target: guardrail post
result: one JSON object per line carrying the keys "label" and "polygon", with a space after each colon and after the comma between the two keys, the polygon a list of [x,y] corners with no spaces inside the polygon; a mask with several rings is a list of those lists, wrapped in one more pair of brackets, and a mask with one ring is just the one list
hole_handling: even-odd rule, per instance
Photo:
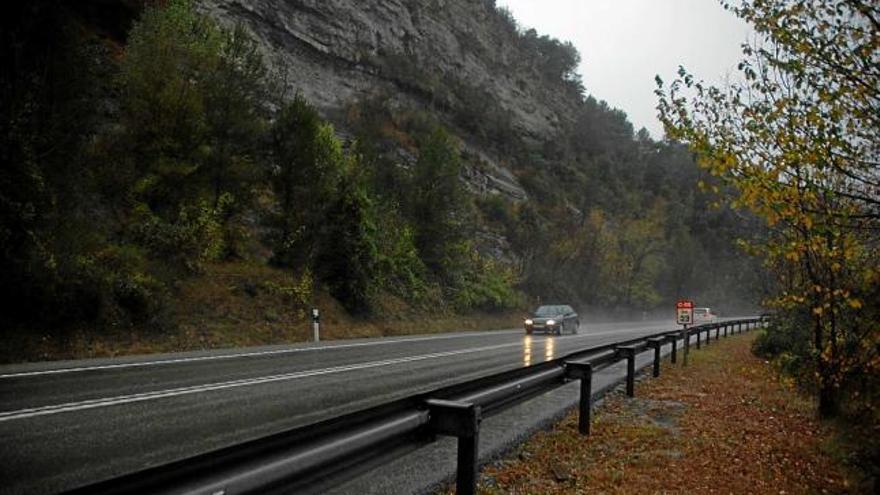
{"label": "guardrail post", "polygon": [[677,363],[677,335],[668,335],[667,338],[670,342],[672,347],[671,350],[671,363]]}
{"label": "guardrail post", "polygon": [[579,414],[578,423],[578,429],[580,433],[585,436],[589,436],[590,432],[591,414],[592,376],[593,369],[591,363],[565,362],[567,377],[580,380]]}
{"label": "guardrail post", "polygon": [[659,377],[660,373],[661,348],[664,343],[666,339],[663,337],[654,338],[648,339],[650,345],[654,348],[653,377]]}
{"label": "guardrail post", "polygon": [[478,451],[479,431],[481,419],[481,411],[480,407],[471,403],[444,400],[430,399],[427,403],[431,416],[430,420],[432,429],[435,433],[458,437],[456,489],[456,493],[462,495],[474,495],[476,491],[478,472]]}
{"label": "guardrail post", "polygon": [[688,366],[688,359],[690,344],[690,337],[687,327],[682,331],[683,337],[683,366]]}
{"label": "guardrail post", "polygon": [[711,337],[711,327],[707,327],[709,328],[706,328],[706,332],[705,345],[708,347],[710,343]]}
{"label": "guardrail post", "polygon": [[696,348],[699,350],[701,347],[701,328],[697,326],[696,331]]}
{"label": "guardrail post", "polygon": [[720,340],[720,332],[721,334],[720,325],[719,327],[716,323],[715,328],[716,334],[715,336],[715,340],[718,341]]}
{"label": "guardrail post", "polygon": [[627,369],[626,392],[629,397],[634,397],[634,391],[635,365],[636,346],[620,346],[615,349],[618,355],[625,357],[627,361]]}

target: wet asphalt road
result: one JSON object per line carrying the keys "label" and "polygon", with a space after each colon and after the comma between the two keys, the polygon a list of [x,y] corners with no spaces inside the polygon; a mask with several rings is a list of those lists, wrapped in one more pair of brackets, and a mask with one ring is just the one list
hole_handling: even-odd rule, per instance
{"label": "wet asphalt road", "polygon": [[392,400],[458,382],[553,359],[583,348],[675,328],[671,321],[582,325],[579,335],[526,337],[521,330],[457,333],[385,339],[366,339],[209,352],[33,364],[0,367],[0,493],[54,493],[354,411]]}

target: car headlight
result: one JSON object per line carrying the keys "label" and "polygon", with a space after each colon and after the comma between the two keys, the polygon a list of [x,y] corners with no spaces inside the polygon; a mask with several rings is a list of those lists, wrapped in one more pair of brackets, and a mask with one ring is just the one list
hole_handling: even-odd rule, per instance
{"label": "car headlight", "polygon": [[550,326],[552,326],[556,324],[555,320],[551,319],[547,321],[547,325]]}
{"label": "car headlight", "polygon": [[526,319],[524,322],[525,325],[531,325],[533,324],[533,320],[531,319]]}

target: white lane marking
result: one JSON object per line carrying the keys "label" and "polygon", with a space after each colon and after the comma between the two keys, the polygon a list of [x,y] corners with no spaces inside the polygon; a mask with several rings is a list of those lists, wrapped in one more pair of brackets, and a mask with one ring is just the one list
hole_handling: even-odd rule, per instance
{"label": "white lane marking", "polygon": [[[451,356],[481,352],[520,346],[522,342],[508,343],[462,350],[439,352],[434,353],[318,369],[207,384],[105,398],[92,399],[83,401],[0,412],[0,422],[88,409],[112,406],[211,391],[227,389],[303,378],[379,367]],[[566,340],[621,333],[618,330],[585,334],[579,334],[560,337],[553,339],[547,338],[538,342],[552,342],[556,340]]]}
{"label": "white lane marking", "polygon": [[[101,370],[143,367],[204,361],[244,358],[317,351],[391,344],[470,337],[477,336],[473,333],[463,334],[424,337],[343,344],[329,346],[296,348],[265,351],[258,351],[211,356],[204,356],[126,363],[65,368],[0,374],[0,379],[19,378],[48,375]],[[505,331],[493,331],[492,334],[502,334],[520,332],[517,330],[509,330]]]}
{"label": "white lane marking", "polygon": [[462,350],[441,352],[377,361],[312,370],[207,384],[172,389],[75,402],[9,411],[0,413],[0,422],[80,410],[124,404],[197,393],[297,379],[301,378],[359,370],[450,356],[494,350],[521,345],[521,342],[509,343]]}
{"label": "white lane marking", "polygon": [[[146,367],[205,361],[257,357],[329,350],[393,344],[472,337],[485,335],[517,333],[521,330],[501,330],[483,334],[466,333],[449,335],[431,336],[402,339],[352,343],[328,346],[295,348],[240,353],[211,356],[202,356],[138,362],[64,368],[0,374],[0,379],[22,378],[38,376],[105,370]],[[639,331],[644,329],[620,329],[612,331],[595,333],[583,333],[579,336],[589,336],[602,335],[614,333]]]}

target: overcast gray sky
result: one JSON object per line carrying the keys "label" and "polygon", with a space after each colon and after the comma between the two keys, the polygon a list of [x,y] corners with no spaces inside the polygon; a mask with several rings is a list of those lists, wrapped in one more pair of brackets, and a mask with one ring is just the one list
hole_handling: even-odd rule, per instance
{"label": "overcast gray sky", "polygon": [[700,79],[720,84],[727,74],[734,74],[741,54],[740,46],[750,33],[750,28],[733,14],[724,10],[717,0],[498,0],[497,4],[509,9],[520,25],[574,44],[582,56],[580,71],[588,93],[627,113],[636,130],[645,126],[654,138],[663,137],[662,127],[656,117],[656,104],[654,76],[658,74],[667,82],[673,78],[679,65],[683,65]]}

